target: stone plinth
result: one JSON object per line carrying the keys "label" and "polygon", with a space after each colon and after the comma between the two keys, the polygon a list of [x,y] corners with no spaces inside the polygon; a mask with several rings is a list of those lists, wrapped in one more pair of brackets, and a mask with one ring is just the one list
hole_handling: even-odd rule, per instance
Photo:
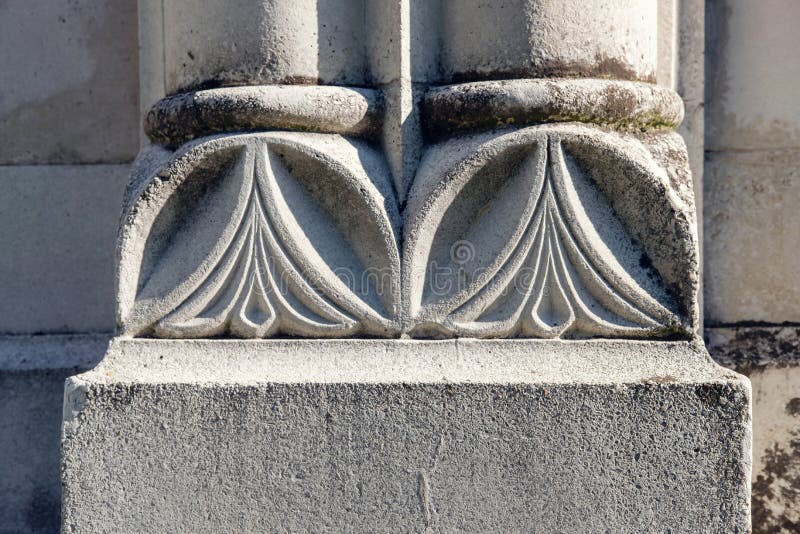
{"label": "stone plinth", "polygon": [[391,340],[181,340],[117,339],[98,368],[67,381],[63,454],[64,532],[411,531],[683,531],[746,532],[749,526],[750,386],[746,379],[713,364],[700,342],[477,340],[419,341]]}

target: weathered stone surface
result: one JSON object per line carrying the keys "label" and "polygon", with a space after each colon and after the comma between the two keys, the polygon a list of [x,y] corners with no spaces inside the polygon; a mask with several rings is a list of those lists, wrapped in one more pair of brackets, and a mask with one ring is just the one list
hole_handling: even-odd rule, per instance
{"label": "weathered stone surface", "polygon": [[774,364],[754,369],[749,373],[753,388],[753,430],[754,434],[753,449],[753,531],[759,533],[791,533],[800,530],[800,451],[800,368],[795,364]]}
{"label": "weathered stone surface", "polygon": [[0,84],[0,165],[27,164],[125,163],[134,159],[138,149],[138,96],[136,3],[87,0],[54,3],[24,0],[7,0],[0,3],[0,70],[3,80]]}
{"label": "weathered stone surface", "polygon": [[748,326],[714,327],[705,329],[705,337],[709,351],[716,361],[728,367],[734,368],[745,374],[749,374],[750,370],[767,365],[796,364],[800,363],[800,326],[763,326]]}
{"label": "weathered stone surface", "polygon": [[67,377],[89,369],[101,359],[108,344],[108,338],[103,336],[0,336],[0,459],[0,532],[13,533],[51,534],[59,531],[61,498],[59,463],[64,381]]}
{"label": "weathered stone surface", "polygon": [[219,532],[285,529],[299,531],[479,530],[532,531],[693,531],[699,525],[717,532],[747,532],[749,524],[749,387],[746,380],[711,363],[702,347],[688,342],[396,341],[197,341],[117,340],[99,369],[69,380],[65,406],[64,477],[64,532],[151,531],[196,530]]}
{"label": "weathered stone surface", "polygon": [[571,77],[601,77],[655,81],[657,52],[658,1],[642,2],[636,0],[602,0],[591,3],[579,0],[515,0],[504,2],[488,2],[481,0],[462,0],[443,3],[442,70],[446,81],[469,81],[477,79]]}
{"label": "weathered stone surface", "polygon": [[87,332],[110,331],[114,329],[114,268],[113,253],[123,193],[130,167],[126,165],[89,165],[83,166],[0,166],[0,256],[0,333]]}
{"label": "weathered stone surface", "polygon": [[[118,337],[98,369],[69,381],[64,420],[64,529],[67,533],[118,530],[390,530],[401,525],[410,530],[686,530],[701,524],[718,531],[745,532],[749,525],[749,387],[745,379],[714,365],[696,337],[699,250],[686,147],[674,130],[682,114],[674,83],[676,2],[515,0],[509,3],[392,1],[386,3],[186,0],[166,3],[142,2],[143,35],[158,35],[142,54],[150,60],[143,100],[188,91],[159,101],[145,126],[153,144],[139,154],[125,197],[118,249]],[[282,336],[357,340],[231,340]],[[476,341],[473,337],[558,338],[549,340]],[[434,89],[421,107],[431,84],[496,80]],[[459,338],[439,343],[409,338]],[[497,79],[546,77],[548,82]]]}
{"label": "weathered stone surface", "polygon": [[163,10],[166,94],[208,87],[239,85],[314,83],[365,86],[366,63],[364,12],[365,0],[348,0],[333,2],[318,2],[314,0],[187,0],[179,2],[165,2]]}
{"label": "weathered stone surface", "polygon": [[467,83],[433,88],[425,95],[424,106],[426,131],[433,137],[442,137],[463,130],[482,130],[549,122],[583,122],[627,130],[675,128],[683,119],[683,103],[675,91],[650,84],[612,80],[590,79],[560,80],[526,79]]}
{"label": "weathered stone surface", "polygon": [[708,74],[707,131],[706,140],[707,148],[713,151],[797,148],[800,144],[800,108],[797,104],[797,85],[800,80],[800,63],[795,60],[800,41],[795,22],[800,18],[800,3],[790,0],[766,0],[755,2],[743,2],[735,0],[708,2],[710,70]]}
{"label": "weathered stone surface", "polygon": [[430,147],[419,168],[405,211],[403,275],[412,335],[435,329],[438,333],[484,337],[656,337],[678,333],[691,336],[696,320],[697,249],[691,189],[672,184],[681,180],[675,173],[667,173],[643,144],[634,137],[573,124],[542,126],[456,139]]}
{"label": "weathered stone surface", "polygon": [[706,320],[709,325],[754,321],[780,323],[785,321],[800,322],[800,284],[794,283],[800,264],[800,236],[797,206],[800,202],[800,150],[774,150],[712,153],[708,156],[704,183],[705,211],[705,302]]}
{"label": "weathered stone surface", "polygon": [[800,496],[800,403],[800,326],[740,326],[727,328],[721,327],[707,328],[705,334],[710,353],[715,360],[748,376],[753,384],[753,473],[752,504],[753,532],[758,533],[795,533],[800,526],[797,504]]}
{"label": "weathered stone surface", "polygon": [[206,337],[214,335],[269,337],[280,333],[310,337],[350,336],[585,337],[691,337],[697,325],[697,243],[690,181],[683,153],[679,136],[668,133],[650,136],[643,143],[635,137],[577,125],[545,125],[452,140],[429,148],[420,165],[403,214],[404,233],[401,238],[400,206],[380,154],[364,143],[330,135],[279,132],[206,138],[187,144],[174,154],[155,148],[139,160],[127,197],[119,250],[119,322],[127,334],[167,337]]}
{"label": "weathered stone surface", "polygon": [[157,173],[156,179],[144,168],[141,184],[134,178],[129,192],[120,244],[119,322],[127,334],[172,337],[206,337],[218,335],[265,337],[281,334],[322,337],[360,334],[378,336],[396,331],[400,296],[399,215],[391,178],[380,155],[366,143],[335,136],[295,133],[263,133],[201,140],[186,146]]}
{"label": "weathered stone surface", "polygon": [[305,130],[361,136],[375,136],[379,128],[382,105],[380,94],[370,89],[320,86],[295,87],[291,86],[249,86],[198,91],[166,98],[158,102],[148,113],[145,120],[145,130],[155,142],[177,146],[194,138],[214,133],[272,129]]}

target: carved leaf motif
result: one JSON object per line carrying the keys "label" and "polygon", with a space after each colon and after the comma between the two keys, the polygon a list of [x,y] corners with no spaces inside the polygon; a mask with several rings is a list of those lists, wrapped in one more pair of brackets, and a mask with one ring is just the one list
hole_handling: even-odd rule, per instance
{"label": "carved leaf motif", "polygon": [[[411,237],[405,263],[411,272],[422,261],[426,263],[425,275],[410,279],[410,310],[420,328],[446,335],[489,337],[540,337],[545,338],[602,336],[643,337],[675,330],[681,322],[673,310],[675,305],[656,272],[639,263],[644,256],[585,172],[565,156],[559,137],[543,135],[532,141],[496,154],[470,177],[468,172],[450,178],[447,184],[430,188],[421,183],[417,198],[430,197],[423,203],[411,201],[410,227],[406,235]],[[482,249],[493,242],[503,244],[482,255]]]}
{"label": "carved leaf motif", "polygon": [[[382,336],[395,332],[393,318],[399,297],[399,254],[395,236],[396,219],[385,208],[395,204],[364,175],[355,174],[296,143],[252,141],[234,149],[213,151],[208,158],[227,158],[214,164],[194,163],[195,169],[183,181],[194,189],[173,191],[174,203],[194,211],[194,216],[172,214],[167,202],[157,217],[142,260],[144,275],[140,281],[135,304],[130,317],[137,321],[132,330],[164,337],[207,337],[225,335],[253,338],[282,334],[312,337],[344,336],[360,332]],[[330,213],[325,198],[333,196],[336,201],[349,203],[351,215],[363,217],[363,224],[355,230],[342,230],[343,222]],[[392,276],[379,279],[364,275],[370,268],[388,270]],[[221,227],[214,239],[207,239],[211,229]],[[201,242],[194,239],[198,232],[205,232]],[[192,180],[206,182],[204,186],[191,185]],[[182,229],[175,221],[186,221],[187,227]],[[227,213],[219,209],[220,203],[227,208]]]}

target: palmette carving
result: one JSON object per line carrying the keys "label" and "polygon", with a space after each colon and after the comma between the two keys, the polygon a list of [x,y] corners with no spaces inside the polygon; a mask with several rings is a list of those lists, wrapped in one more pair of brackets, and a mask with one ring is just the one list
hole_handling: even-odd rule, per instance
{"label": "palmette carving", "polygon": [[[422,216],[410,222],[407,232],[411,235],[408,256],[408,270],[423,262],[427,272],[410,280],[410,310],[423,332],[437,331],[449,335],[481,337],[647,337],[681,329],[671,296],[655,281],[657,274],[636,263],[645,253],[629,238],[604,198],[593,193],[595,189],[578,165],[568,167],[559,135],[536,136],[497,154],[474,172],[455,173],[447,186],[423,190]],[[595,219],[600,219],[611,239],[619,240],[613,253],[598,232],[586,206],[590,203]],[[481,257],[479,247],[497,247]],[[448,242],[458,243],[449,249],[449,261],[444,253]],[[475,217],[458,220],[462,213],[475,213]],[[620,255],[638,260],[620,263]],[[436,219],[428,229],[426,219]],[[508,233],[499,239],[498,230]]]}
{"label": "palmette carving", "polygon": [[[696,259],[681,249],[693,224],[691,204],[671,193],[670,178],[636,138],[575,125],[533,127],[457,139],[432,146],[423,159],[401,219],[391,177],[379,154],[366,143],[333,135],[286,133],[232,135],[201,139],[151,167],[159,169],[131,185],[127,223],[123,227],[120,252],[120,322],[126,334],[177,338],[225,336],[256,338],[286,335],[309,337],[354,336],[583,338],[588,337],[657,337],[691,333],[695,290],[675,277],[694,268]],[[653,226],[666,219],[677,221],[652,240]],[[638,201],[648,214],[624,208]],[[623,190],[625,206],[617,204]]]}
{"label": "palmette carving", "polygon": [[[144,250],[125,249],[126,243],[135,244],[123,236],[123,253],[142,265],[126,327],[135,334],[182,338],[229,335],[241,337],[267,337],[279,334],[314,337],[354,335],[390,335],[397,330],[393,323],[399,303],[399,253],[396,239],[398,220],[390,182],[379,187],[354,160],[372,161],[377,169],[381,165],[365,146],[339,138],[325,140],[324,136],[283,134],[240,136],[201,143],[176,159],[160,174],[177,183],[169,193],[158,192],[158,181],[153,181],[139,196],[134,209],[145,209],[149,197],[159,199],[158,217],[151,217],[146,231],[150,233]],[[334,159],[308,145],[308,140],[329,150],[334,146],[342,157]],[[335,210],[344,208],[348,217],[364,218],[364,224],[349,226]],[[179,207],[184,210],[180,225],[174,225],[170,212]]]}

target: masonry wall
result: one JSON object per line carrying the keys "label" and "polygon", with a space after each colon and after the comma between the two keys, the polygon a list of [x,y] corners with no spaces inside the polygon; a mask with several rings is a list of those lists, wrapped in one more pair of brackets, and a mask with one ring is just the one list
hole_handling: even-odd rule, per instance
{"label": "masonry wall", "polygon": [[0,532],[58,532],[60,507],[59,448],[63,379],[99,360],[104,350],[103,340],[114,327],[113,280],[113,250],[120,207],[129,167],[138,150],[138,64],[137,7],[135,1],[94,1],[7,0],[0,3],[0,185],[0,456]]}
{"label": "masonry wall", "polygon": [[800,4],[792,0],[708,0],[707,5],[707,37],[705,167],[703,185],[704,207],[705,334],[710,351],[719,361],[749,375],[753,386],[754,420],[753,524],[757,532],[796,532],[800,527],[800,280],[800,107],[797,100],[800,65],[798,61]]}
{"label": "masonry wall", "polygon": [[[139,84],[137,6],[135,0],[54,2],[45,0],[7,0],[0,4],[0,71],[6,74],[0,88],[0,344],[0,459],[0,531],[53,532],[58,529],[60,496],[58,456],[63,379],[98,362],[114,326],[113,269],[114,240],[127,173],[139,145]],[[795,27],[800,18],[800,4],[791,0],[708,0],[663,1],[663,9],[677,9],[679,31],[674,82],[687,104],[683,129],[694,168],[698,198],[703,200],[705,334],[712,353],[722,362],[750,375],[753,382],[755,419],[754,526],[759,531],[796,525],[800,478],[800,286],[795,274],[800,266],[800,162],[800,113],[795,98],[800,65],[795,58],[800,36]],[[704,31],[708,49],[705,62],[702,47]]]}

